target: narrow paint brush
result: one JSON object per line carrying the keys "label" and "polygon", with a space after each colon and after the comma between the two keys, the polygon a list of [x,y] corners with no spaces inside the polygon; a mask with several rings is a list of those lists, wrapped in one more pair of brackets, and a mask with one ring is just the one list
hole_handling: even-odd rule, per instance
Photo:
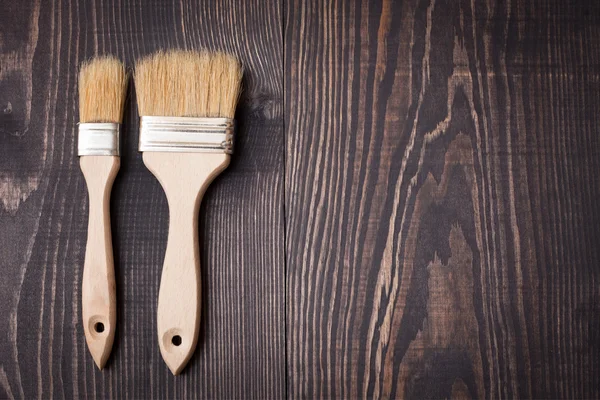
{"label": "narrow paint brush", "polygon": [[82,66],[79,76],[79,107],[80,119],[78,141],[78,154],[80,158],[80,166],[86,181],[89,198],[89,208],[88,231],[82,282],[82,310],[83,324],[87,345],[97,366],[102,370],[111,352],[116,326],[116,301],[114,265],[109,211],[111,188],[120,165],[119,150],[119,131],[122,120],[127,82],[127,76],[123,64],[114,57],[102,57],[93,59]]}
{"label": "narrow paint brush", "polygon": [[232,150],[234,115],[240,92],[242,68],[235,57],[221,53],[171,51],[157,53],[138,62],[135,71],[136,89],[140,118],[139,150],[143,152],[144,163],[159,181],[166,195],[169,208],[169,232],[160,285],[157,316],[158,339],[162,357],[174,375],[179,374],[191,357],[197,344],[201,310],[200,259],[198,237],[198,216],[201,200],[210,182],[229,165]]}

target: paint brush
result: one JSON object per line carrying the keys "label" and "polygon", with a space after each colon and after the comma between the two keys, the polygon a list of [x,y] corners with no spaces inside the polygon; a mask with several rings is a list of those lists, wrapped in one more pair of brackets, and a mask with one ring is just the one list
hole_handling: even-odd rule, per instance
{"label": "paint brush", "polygon": [[198,236],[198,216],[201,200],[210,182],[228,166],[233,149],[234,115],[240,92],[242,73],[241,65],[235,57],[222,53],[182,51],[157,52],[138,62],[135,69],[136,90],[140,117],[139,150],[143,152],[143,161],[160,183],[166,195],[169,208],[169,232],[159,291],[157,318],[158,339],[162,357],[174,375],[179,374],[191,357],[197,344],[201,310],[200,259]]}
{"label": "paint brush", "polygon": [[113,344],[116,325],[116,304],[115,279],[110,220],[110,197],[112,185],[120,165],[119,150],[119,132],[122,121],[127,82],[127,75],[123,64],[115,58],[110,56],[92,59],[81,67],[79,78],[79,106],[80,120],[78,138],[78,154],[80,158],[80,166],[86,181],[89,198],[89,209],[88,230],[82,284],[82,313],[85,336],[88,347],[97,366],[102,370],[110,354]]}

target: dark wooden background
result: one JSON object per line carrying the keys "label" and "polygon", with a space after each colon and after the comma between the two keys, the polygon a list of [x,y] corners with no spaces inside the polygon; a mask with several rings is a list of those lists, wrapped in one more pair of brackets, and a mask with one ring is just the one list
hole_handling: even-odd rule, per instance
{"label": "dark wooden background", "polygon": [[[600,4],[588,1],[521,0],[287,1],[6,0],[0,8],[0,398],[343,398],[600,398],[600,205],[600,35]],[[168,212],[164,193],[137,153],[137,114],[133,87],[125,115],[122,166],[113,190],[112,211],[119,307],[116,341],[106,370],[99,372],[88,354],[80,320],[80,284],[87,226],[87,193],[76,155],[77,91],[76,73],[80,63],[96,54],[115,54],[131,67],[136,59],[160,48],[221,49],[236,53],[245,65],[244,92],[238,111],[237,149],[232,165],[210,186],[201,211],[203,315],[199,346],[182,376],[173,377],[161,359],[156,337],[156,301],[167,232]]]}

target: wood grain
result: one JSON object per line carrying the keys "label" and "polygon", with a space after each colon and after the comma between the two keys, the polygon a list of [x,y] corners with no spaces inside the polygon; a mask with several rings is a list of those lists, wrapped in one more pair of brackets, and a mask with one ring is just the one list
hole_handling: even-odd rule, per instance
{"label": "wood grain", "polygon": [[291,398],[600,398],[599,213],[595,200],[600,193],[599,169],[600,7],[591,2],[410,0],[404,1],[291,1],[286,5],[285,46],[286,184],[287,335],[289,392]]}
{"label": "wood grain", "polygon": [[[0,398],[446,398],[600,398],[600,216],[595,201],[600,195],[600,121],[600,5],[588,1],[292,0],[287,2],[70,0],[32,1],[0,4],[0,290]],[[239,107],[236,152],[228,169],[209,186],[200,213],[203,308],[198,348],[182,376],[173,377],[161,359],[156,340],[156,301],[167,236],[168,214],[166,196],[137,153],[137,116],[133,86],[128,100],[120,171],[114,186],[111,209],[117,283],[118,325],[112,355],[104,372],[97,371],[85,347],[80,302],[88,203],[76,153],[76,71],[81,62],[97,54],[115,54],[131,66],[134,60],[160,48],[223,49],[238,54],[245,66],[245,90]]]}
{"label": "wood grain", "polygon": [[[282,18],[280,2],[189,1],[57,0],[53,1],[3,2],[0,6],[0,103],[12,102],[12,113],[0,116],[0,327],[0,398],[280,398],[285,395],[283,153],[283,103]],[[87,224],[88,201],[76,151],[77,95],[77,69],[81,63],[95,55],[114,54],[131,67],[135,60],[160,48],[222,49],[238,55],[245,66],[244,93],[240,102],[235,154],[229,168],[212,183],[204,198],[200,221],[203,305],[199,344],[183,375],[174,378],[161,358],[156,339],[156,310],[160,275],[167,239],[168,216],[167,201],[159,184],[145,167],[137,150],[138,127],[134,88],[130,86],[123,135],[121,167],[113,189],[111,210],[117,284],[118,324],[112,354],[104,371],[98,371],[86,347],[81,319],[81,284]]]}

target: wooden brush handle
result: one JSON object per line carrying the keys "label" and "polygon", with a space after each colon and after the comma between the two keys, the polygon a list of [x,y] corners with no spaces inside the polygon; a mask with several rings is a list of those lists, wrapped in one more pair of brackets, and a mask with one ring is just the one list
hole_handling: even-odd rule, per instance
{"label": "wooden brush handle", "polygon": [[89,210],[88,233],[83,273],[82,292],[82,312],[84,329],[87,345],[97,366],[102,369],[110,354],[113,344],[116,325],[116,291],[110,220],[110,195],[113,182],[120,165],[120,157],[112,156],[81,156],[80,165],[86,181],[89,197]]}
{"label": "wooden brush handle", "polygon": [[174,375],[179,374],[191,357],[197,344],[200,322],[201,300],[200,256],[198,240],[198,214],[202,197],[209,184],[229,163],[229,156],[225,154],[199,153],[175,153],[145,152],[143,155],[144,163],[158,179],[164,189],[169,205],[169,229],[167,247],[162,271],[158,302],[157,323],[159,346],[164,360]]}

